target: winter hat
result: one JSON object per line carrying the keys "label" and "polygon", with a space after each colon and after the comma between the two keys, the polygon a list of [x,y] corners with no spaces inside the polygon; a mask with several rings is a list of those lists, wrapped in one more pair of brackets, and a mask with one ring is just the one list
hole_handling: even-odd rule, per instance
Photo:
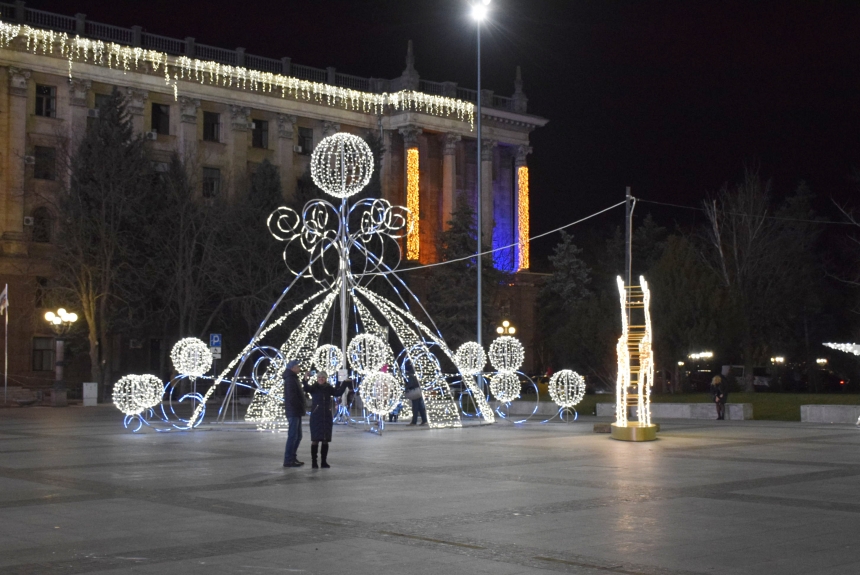
{"label": "winter hat", "polygon": [[286,366],[286,369],[291,369],[299,364],[299,361],[297,360],[292,360],[288,362]]}

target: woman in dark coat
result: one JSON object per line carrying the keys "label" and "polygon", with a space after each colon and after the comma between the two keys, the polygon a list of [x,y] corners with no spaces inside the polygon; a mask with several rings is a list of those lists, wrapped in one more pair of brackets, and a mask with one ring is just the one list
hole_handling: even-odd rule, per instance
{"label": "woman in dark coat", "polygon": [[711,393],[716,406],[717,416],[717,420],[725,420],[725,405],[727,401],[728,395],[724,384],[723,384],[721,376],[717,375],[712,379],[711,388]]}
{"label": "woman in dark coat", "polygon": [[331,440],[333,427],[333,397],[342,395],[351,381],[346,380],[335,386],[330,385],[327,380],[329,376],[321,370],[317,375],[316,382],[310,385],[303,383],[304,391],[313,398],[310,421],[312,468],[318,468],[317,457],[320,442],[322,442],[320,465],[323,469],[331,467],[327,462],[328,444]]}

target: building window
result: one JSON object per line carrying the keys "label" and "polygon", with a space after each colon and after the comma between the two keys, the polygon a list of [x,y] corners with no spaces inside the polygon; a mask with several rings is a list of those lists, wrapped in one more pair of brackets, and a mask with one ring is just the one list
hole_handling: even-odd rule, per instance
{"label": "building window", "polygon": [[56,87],[50,86],[36,85],[35,115],[46,117],[56,117]]}
{"label": "building window", "polygon": [[34,179],[53,180],[56,178],[56,148],[40,146],[35,146],[34,151],[35,162],[34,165]]}
{"label": "building window", "polygon": [[220,170],[216,168],[209,168],[203,167],[203,176],[202,181],[203,185],[202,192],[204,198],[213,198],[219,195],[220,191],[220,185],[221,181]]}
{"label": "building window", "polygon": [[47,292],[48,286],[48,279],[44,277],[36,277],[35,302],[35,308],[45,308],[45,296]]}
{"label": "building window", "polygon": [[162,104],[152,103],[152,115],[151,130],[162,135],[169,135],[170,131],[169,129],[170,123],[169,117],[170,113],[170,106]]}
{"label": "building window", "polygon": [[261,148],[265,149],[268,148],[268,122],[263,120],[253,119],[252,138],[252,146],[256,148]]}
{"label": "building window", "polygon": [[41,207],[33,211],[33,221],[31,238],[33,242],[42,243],[50,243],[52,232],[52,220],[50,212],[47,208]]}
{"label": "building window", "polygon": [[39,337],[33,338],[33,371],[54,371],[54,359],[53,338]]}
{"label": "building window", "polygon": [[220,114],[211,112],[207,112],[203,111],[203,141],[220,142]]}
{"label": "building window", "polygon": [[313,148],[313,130],[309,128],[298,127],[298,144],[299,149],[298,153],[306,155],[311,155]]}

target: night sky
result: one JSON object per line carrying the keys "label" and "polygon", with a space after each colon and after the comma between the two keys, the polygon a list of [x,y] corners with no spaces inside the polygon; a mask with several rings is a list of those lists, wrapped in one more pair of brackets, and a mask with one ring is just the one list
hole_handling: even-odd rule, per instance
{"label": "night sky", "polygon": [[[739,180],[745,167],[756,167],[764,177],[772,178],[776,196],[785,196],[804,179],[817,197],[816,207],[828,217],[837,218],[830,198],[860,206],[860,195],[851,175],[860,165],[860,1],[610,0],[492,0],[492,16],[483,34],[484,87],[504,96],[512,94],[515,65],[521,64],[531,112],[549,118],[549,125],[532,133],[532,231],[538,233],[581,217],[623,199],[627,184],[639,198],[695,206],[726,183]],[[204,1],[30,0],[27,6],[68,14],[83,12],[92,20],[123,26],[141,25],[146,31],[228,48],[243,46],[248,53],[272,57],[291,56],[294,63],[320,67],[332,66],[348,74],[393,78],[403,70],[407,39],[415,40],[416,67],[422,78],[475,88],[475,35],[466,0],[404,0]],[[651,211],[664,225],[691,223],[694,212],[642,204],[636,212]],[[621,224],[622,209],[596,220],[596,226]],[[547,253],[556,240],[548,239],[534,245],[536,253]]]}

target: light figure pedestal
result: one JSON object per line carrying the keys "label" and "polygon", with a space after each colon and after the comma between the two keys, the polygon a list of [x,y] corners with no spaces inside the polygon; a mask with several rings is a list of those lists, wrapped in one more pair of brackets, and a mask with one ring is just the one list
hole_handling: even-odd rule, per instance
{"label": "light figure pedestal", "polygon": [[[616,421],[611,426],[611,437],[618,440],[629,441],[648,441],[655,440],[658,427],[651,422],[650,395],[654,372],[652,347],[652,331],[650,315],[650,291],[644,277],[640,276],[640,286],[625,286],[621,277],[617,278],[622,315],[622,334],[617,344],[618,364],[618,373],[616,393]],[[638,421],[628,421],[628,410],[634,406],[637,410]]]}

